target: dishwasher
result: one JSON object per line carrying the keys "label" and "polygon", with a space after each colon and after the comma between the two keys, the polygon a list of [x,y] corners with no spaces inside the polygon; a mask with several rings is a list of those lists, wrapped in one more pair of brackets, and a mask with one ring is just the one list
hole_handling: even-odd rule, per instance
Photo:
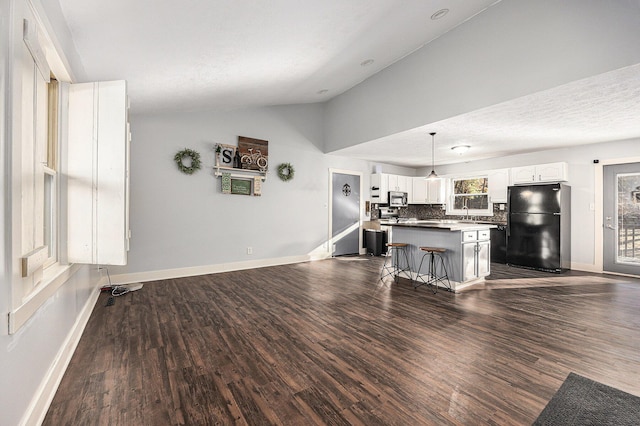
{"label": "dishwasher", "polygon": [[498,263],[506,264],[506,237],[507,225],[503,224],[497,224],[497,228],[493,228],[490,230],[491,252],[491,261]]}

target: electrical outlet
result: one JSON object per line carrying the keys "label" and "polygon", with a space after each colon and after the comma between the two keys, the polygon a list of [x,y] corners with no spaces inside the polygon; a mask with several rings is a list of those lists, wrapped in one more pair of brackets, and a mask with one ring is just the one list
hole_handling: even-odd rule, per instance
{"label": "electrical outlet", "polygon": [[253,254],[253,250],[252,247],[247,247],[247,255],[251,255]]}

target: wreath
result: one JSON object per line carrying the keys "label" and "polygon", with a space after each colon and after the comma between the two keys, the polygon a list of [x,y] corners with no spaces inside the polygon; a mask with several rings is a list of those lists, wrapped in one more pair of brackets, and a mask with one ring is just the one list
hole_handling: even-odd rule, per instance
{"label": "wreath", "polygon": [[283,163],[278,166],[277,171],[278,176],[281,180],[286,182],[290,180],[294,177],[295,171],[293,167],[290,163]]}
{"label": "wreath", "polygon": [[[193,174],[197,169],[198,171],[201,167],[200,155],[197,151],[186,148],[185,149],[175,154],[174,159],[178,167],[183,173],[188,174]],[[184,157],[190,157],[191,161],[191,164],[188,168],[183,162]]]}

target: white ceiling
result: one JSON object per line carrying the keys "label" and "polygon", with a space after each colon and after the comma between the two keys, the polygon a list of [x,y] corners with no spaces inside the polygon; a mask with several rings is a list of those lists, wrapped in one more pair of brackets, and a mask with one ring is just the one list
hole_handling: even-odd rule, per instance
{"label": "white ceiling", "polygon": [[[127,79],[133,113],[205,108],[230,108],[321,102],[336,96],[491,6],[497,0],[268,0],[202,0],[174,2],[163,0],[59,0],[87,80]],[[561,146],[627,138],[640,136],[640,67],[636,66],[543,92],[339,151],[341,155],[415,167],[431,164],[429,131],[436,131],[436,165]],[[465,156],[451,155],[450,146],[467,143],[473,147]],[[444,7],[450,12],[437,21],[429,18]],[[360,65],[369,58],[375,61],[367,66]]]}
{"label": "white ceiling", "polygon": [[[333,152],[335,154],[410,167],[431,166],[431,132],[435,132],[435,165],[441,165],[599,142],[629,139],[640,136],[640,64],[577,81],[552,89],[530,95],[400,133]],[[469,145],[470,149],[461,156],[450,149],[458,145]]]}
{"label": "white ceiling", "polygon": [[[127,79],[132,109],[138,111],[165,109],[224,108],[321,102],[336,96],[485,9],[497,0],[234,0],[169,1],[165,0],[58,0],[89,80]],[[431,21],[430,16],[444,7],[451,11],[441,19]],[[375,60],[370,66],[360,66],[368,59]]]}

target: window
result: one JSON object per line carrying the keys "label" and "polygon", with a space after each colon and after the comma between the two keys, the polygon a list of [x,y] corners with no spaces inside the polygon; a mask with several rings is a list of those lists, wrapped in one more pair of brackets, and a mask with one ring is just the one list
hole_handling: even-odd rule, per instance
{"label": "window", "polygon": [[46,152],[45,158],[47,162],[43,165],[44,183],[44,205],[43,242],[48,248],[48,258],[44,265],[45,268],[57,262],[57,221],[58,217],[57,212],[58,208],[57,183],[57,157],[58,135],[58,82],[52,78],[48,86],[48,113],[47,117],[48,127],[48,131],[47,140],[45,148]]}
{"label": "window", "polygon": [[489,201],[488,188],[488,176],[475,176],[471,177],[454,178],[450,180],[450,192],[451,196],[447,205],[447,214],[469,216],[488,216],[492,215],[492,205]]}
{"label": "window", "polygon": [[[13,334],[23,326],[37,311],[67,280],[74,266],[60,263],[61,254],[59,225],[61,221],[60,194],[59,152],[61,145],[62,126],[58,125],[66,108],[61,102],[60,87],[51,74],[62,75],[65,80],[69,77],[46,31],[38,25],[39,20],[32,7],[23,7],[23,47],[13,52],[14,67],[19,78],[11,83],[20,97],[11,111],[11,128],[15,135],[12,141],[16,169],[12,176],[12,204],[19,212],[14,219],[16,225],[12,237],[12,257],[19,259],[20,268],[13,273],[10,309],[8,317],[9,333]],[[57,64],[54,72],[49,66],[49,62]]]}

